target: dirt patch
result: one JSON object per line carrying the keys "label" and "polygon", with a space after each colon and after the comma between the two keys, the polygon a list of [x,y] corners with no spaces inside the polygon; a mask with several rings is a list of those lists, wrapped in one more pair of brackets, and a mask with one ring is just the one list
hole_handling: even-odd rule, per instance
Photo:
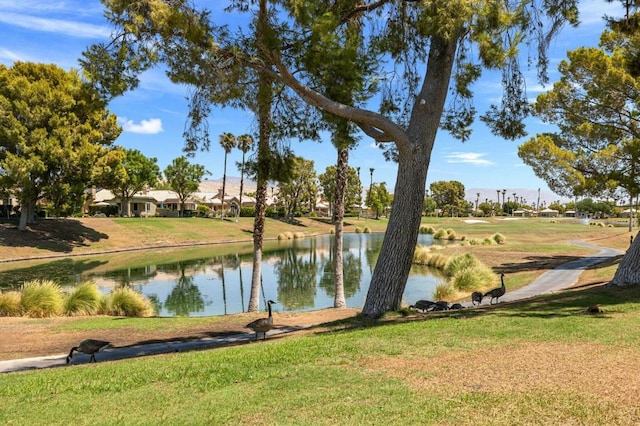
{"label": "dirt patch", "polygon": [[[8,317],[0,317],[0,360],[35,357],[67,353],[71,347],[76,346],[84,339],[93,338],[109,341],[115,346],[126,346],[167,341],[185,341],[202,338],[245,333],[252,333],[245,325],[255,319],[262,317],[264,313],[230,315],[213,319],[211,323],[186,326],[170,330],[144,330],[134,327],[107,328],[98,330],[64,331],[66,326],[82,320],[81,318],[66,317],[39,319]],[[348,308],[344,309],[326,309],[310,312],[274,314],[274,328],[297,326],[315,326],[303,332],[311,333],[323,330],[332,322],[355,316],[359,313],[359,309]],[[143,317],[138,321],[146,321]]]}
{"label": "dirt patch", "polygon": [[576,390],[597,400],[606,401],[619,406],[636,407],[638,394],[640,390],[640,365],[634,355],[636,351],[623,348],[590,343],[578,344],[543,343],[524,343],[513,346],[478,349],[468,352],[455,352],[417,359],[376,359],[375,363],[365,362],[364,368],[387,371],[389,375],[404,380],[414,388],[434,394],[445,395],[458,392],[498,392],[504,394],[520,393],[534,389],[543,392],[562,391],[571,392]]}

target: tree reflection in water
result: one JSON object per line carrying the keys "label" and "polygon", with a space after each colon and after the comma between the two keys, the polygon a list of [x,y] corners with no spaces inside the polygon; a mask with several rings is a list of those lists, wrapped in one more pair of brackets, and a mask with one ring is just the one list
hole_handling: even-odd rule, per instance
{"label": "tree reflection in water", "polygon": [[[252,275],[252,245],[232,244],[223,246],[217,245],[179,250],[151,251],[145,256],[138,255],[132,259],[122,256],[104,256],[98,259],[87,258],[67,261],[62,266],[59,261],[44,262],[36,267],[16,269],[24,279],[48,279],[47,268],[48,263],[58,272],[60,285],[70,287],[89,279],[94,280],[103,292],[107,293],[120,286],[131,286],[153,300],[159,315],[186,316],[207,316],[245,312],[247,303],[243,279]],[[265,242],[262,267],[263,297],[279,301],[275,310],[298,311],[333,307],[334,290],[332,261],[334,238],[331,234],[297,240]],[[362,306],[383,239],[383,234],[355,234],[345,234],[343,259],[345,295],[348,306],[358,308]],[[433,273],[422,268],[413,268],[404,294],[408,303],[418,298],[429,298],[437,282]],[[431,245],[431,240],[421,240],[420,244]]]}

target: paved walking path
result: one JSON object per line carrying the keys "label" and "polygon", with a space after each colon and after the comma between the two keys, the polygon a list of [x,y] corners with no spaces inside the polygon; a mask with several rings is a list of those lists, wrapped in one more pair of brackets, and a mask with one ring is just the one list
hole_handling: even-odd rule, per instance
{"label": "paved walking path", "polygon": [[[582,271],[591,266],[605,261],[610,258],[624,253],[623,251],[594,245],[579,241],[572,241],[571,243],[599,250],[597,254],[566,263],[546,272],[530,284],[520,289],[506,293],[500,300],[505,301],[510,301],[532,297],[541,294],[554,292],[570,287],[576,283]],[[255,338],[255,333],[244,333],[235,335],[216,338],[205,338],[192,341],[159,343],[122,347],[110,348],[100,352],[95,357],[100,361],[109,361],[142,356],[210,348],[232,344],[245,343]],[[0,361],[0,373],[45,368],[65,366],[67,353],[49,356]],[[268,337],[312,327],[313,325],[277,328],[268,333]],[[75,352],[70,365],[89,363],[89,355]]]}

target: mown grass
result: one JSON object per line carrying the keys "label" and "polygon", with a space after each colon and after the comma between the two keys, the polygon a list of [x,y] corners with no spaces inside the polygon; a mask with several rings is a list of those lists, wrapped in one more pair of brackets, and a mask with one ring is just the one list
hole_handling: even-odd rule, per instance
{"label": "mown grass", "polygon": [[[460,424],[464,425],[517,424],[635,424],[640,418],[639,403],[617,404],[607,393],[615,387],[637,388],[640,379],[632,374],[623,385],[614,380],[618,364],[605,365],[602,372],[584,372],[599,388],[571,386],[584,378],[563,374],[563,383],[558,383],[553,364],[541,371],[531,371],[532,384],[518,380],[512,383],[498,372],[509,367],[510,359],[488,358],[484,355],[532,347],[531,362],[536,362],[537,353],[551,353],[564,363],[563,353],[548,350],[557,347],[604,347],[603,353],[622,353],[636,359],[640,352],[640,332],[636,324],[640,318],[640,290],[595,288],[546,296],[519,303],[455,313],[427,314],[409,318],[394,317],[375,322],[357,318],[338,331],[225,348],[4,375],[0,395],[0,410],[4,424],[239,424]],[[452,380],[461,372],[446,368],[457,356],[472,360],[463,374],[469,382]],[[594,316],[580,313],[583,307],[596,302],[605,307],[605,313]],[[494,373],[478,377],[473,371],[494,368]]]}

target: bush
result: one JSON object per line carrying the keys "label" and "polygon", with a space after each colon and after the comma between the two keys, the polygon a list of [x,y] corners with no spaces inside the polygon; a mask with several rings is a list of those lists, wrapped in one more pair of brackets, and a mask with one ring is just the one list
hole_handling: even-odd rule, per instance
{"label": "bush", "polygon": [[455,240],[456,238],[456,234],[454,230],[447,230],[447,239],[451,241]]}
{"label": "bush", "polygon": [[251,206],[247,207],[241,207],[240,212],[240,216],[243,217],[255,217],[255,207]]}
{"label": "bush", "polygon": [[64,305],[64,312],[68,315],[94,315],[99,311],[102,296],[94,282],[87,281],[74,288],[70,294],[65,298]]}
{"label": "bush", "polygon": [[421,265],[433,267],[439,269],[443,269],[447,261],[447,257],[439,253],[434,253],[429,246],[418,245],[414,253],[413,262]]}
{"label": "bush", "polygon": [[10,291],[6,292],[0,293],[0,316],[19,316],[21,311],[21,297],[20,292],[16,291]]}
{"label": "bush", "polygon": [[436,239],[442,239],[446,238],[448,234],[446,230],[444,229],[439,229],[433,234],[433,238]]}
{"label": "bush", "polygon": [[41,281],[35,280],[24,284],[22,290],[21,305],[21,309],[24,315],[40,318],[45,317],[60,315],[63,310],[64,300],[63,293],[60,286],[52,281],[45,280]]}
{"label": "bush", "polygon": [[479,260],[471,253],[466,253],[464,254],[456,255],[449,258],[444,268],[444,271],[447,276],[451,277],[460,271],[464,269],[477,266],[481,264]]}
{"label": "bush", "polygon": [[292,232],[286,231],[288,232],[285,232],[278,234],[278,240],[290,240],[294,238],[294,234]]}
{"label": "bush", "polygon": [[362,233],[362,229],[360,227],[356,227],[355,230],[356,233]]}
{"label": "bush", "polygon": [[453,287],[462,292],[469,292],[489,287],[495,280],[495,275],[492,270],[481,264],[473,265],[458,271],[452,277],[450,281]]}
{"label": "bush", "polygon": [[154,309],[151,301],[138,292],[129,288],[122,288],[114,291],[109,298],[109,311],[111,315],[135,317],[146,317],[154,315]]}
{"label": "bush", "polygon": [[504,243],[506,239],[505,239],[504,235],[503,235],[499,233],[495,233],[491,238],[498,244],[502,244]]}
{"label": "bush", "polygon": [[433,227],[429,226],[421,226],[419,230],[419,233],[422,234],[428,234],[432,235],[435,233],[435,229]]}
{"label": "bush", "polygon": [[365,226],[363,230],[363,233],[371,233],[371,229],[367,226]]}
{"label": "bush", "polygon": [[437,285],[433,293],[434,299],[438,301],[440,300],[444,300],[448,301],[454,298],[456,294],[456,289],[448,282],[442,282]]}
{"label": "bush", "polygon": [[293,234],[293,238],[296,239],[303,239],[305,238],[305,234],[302,232],[296,232]]}

